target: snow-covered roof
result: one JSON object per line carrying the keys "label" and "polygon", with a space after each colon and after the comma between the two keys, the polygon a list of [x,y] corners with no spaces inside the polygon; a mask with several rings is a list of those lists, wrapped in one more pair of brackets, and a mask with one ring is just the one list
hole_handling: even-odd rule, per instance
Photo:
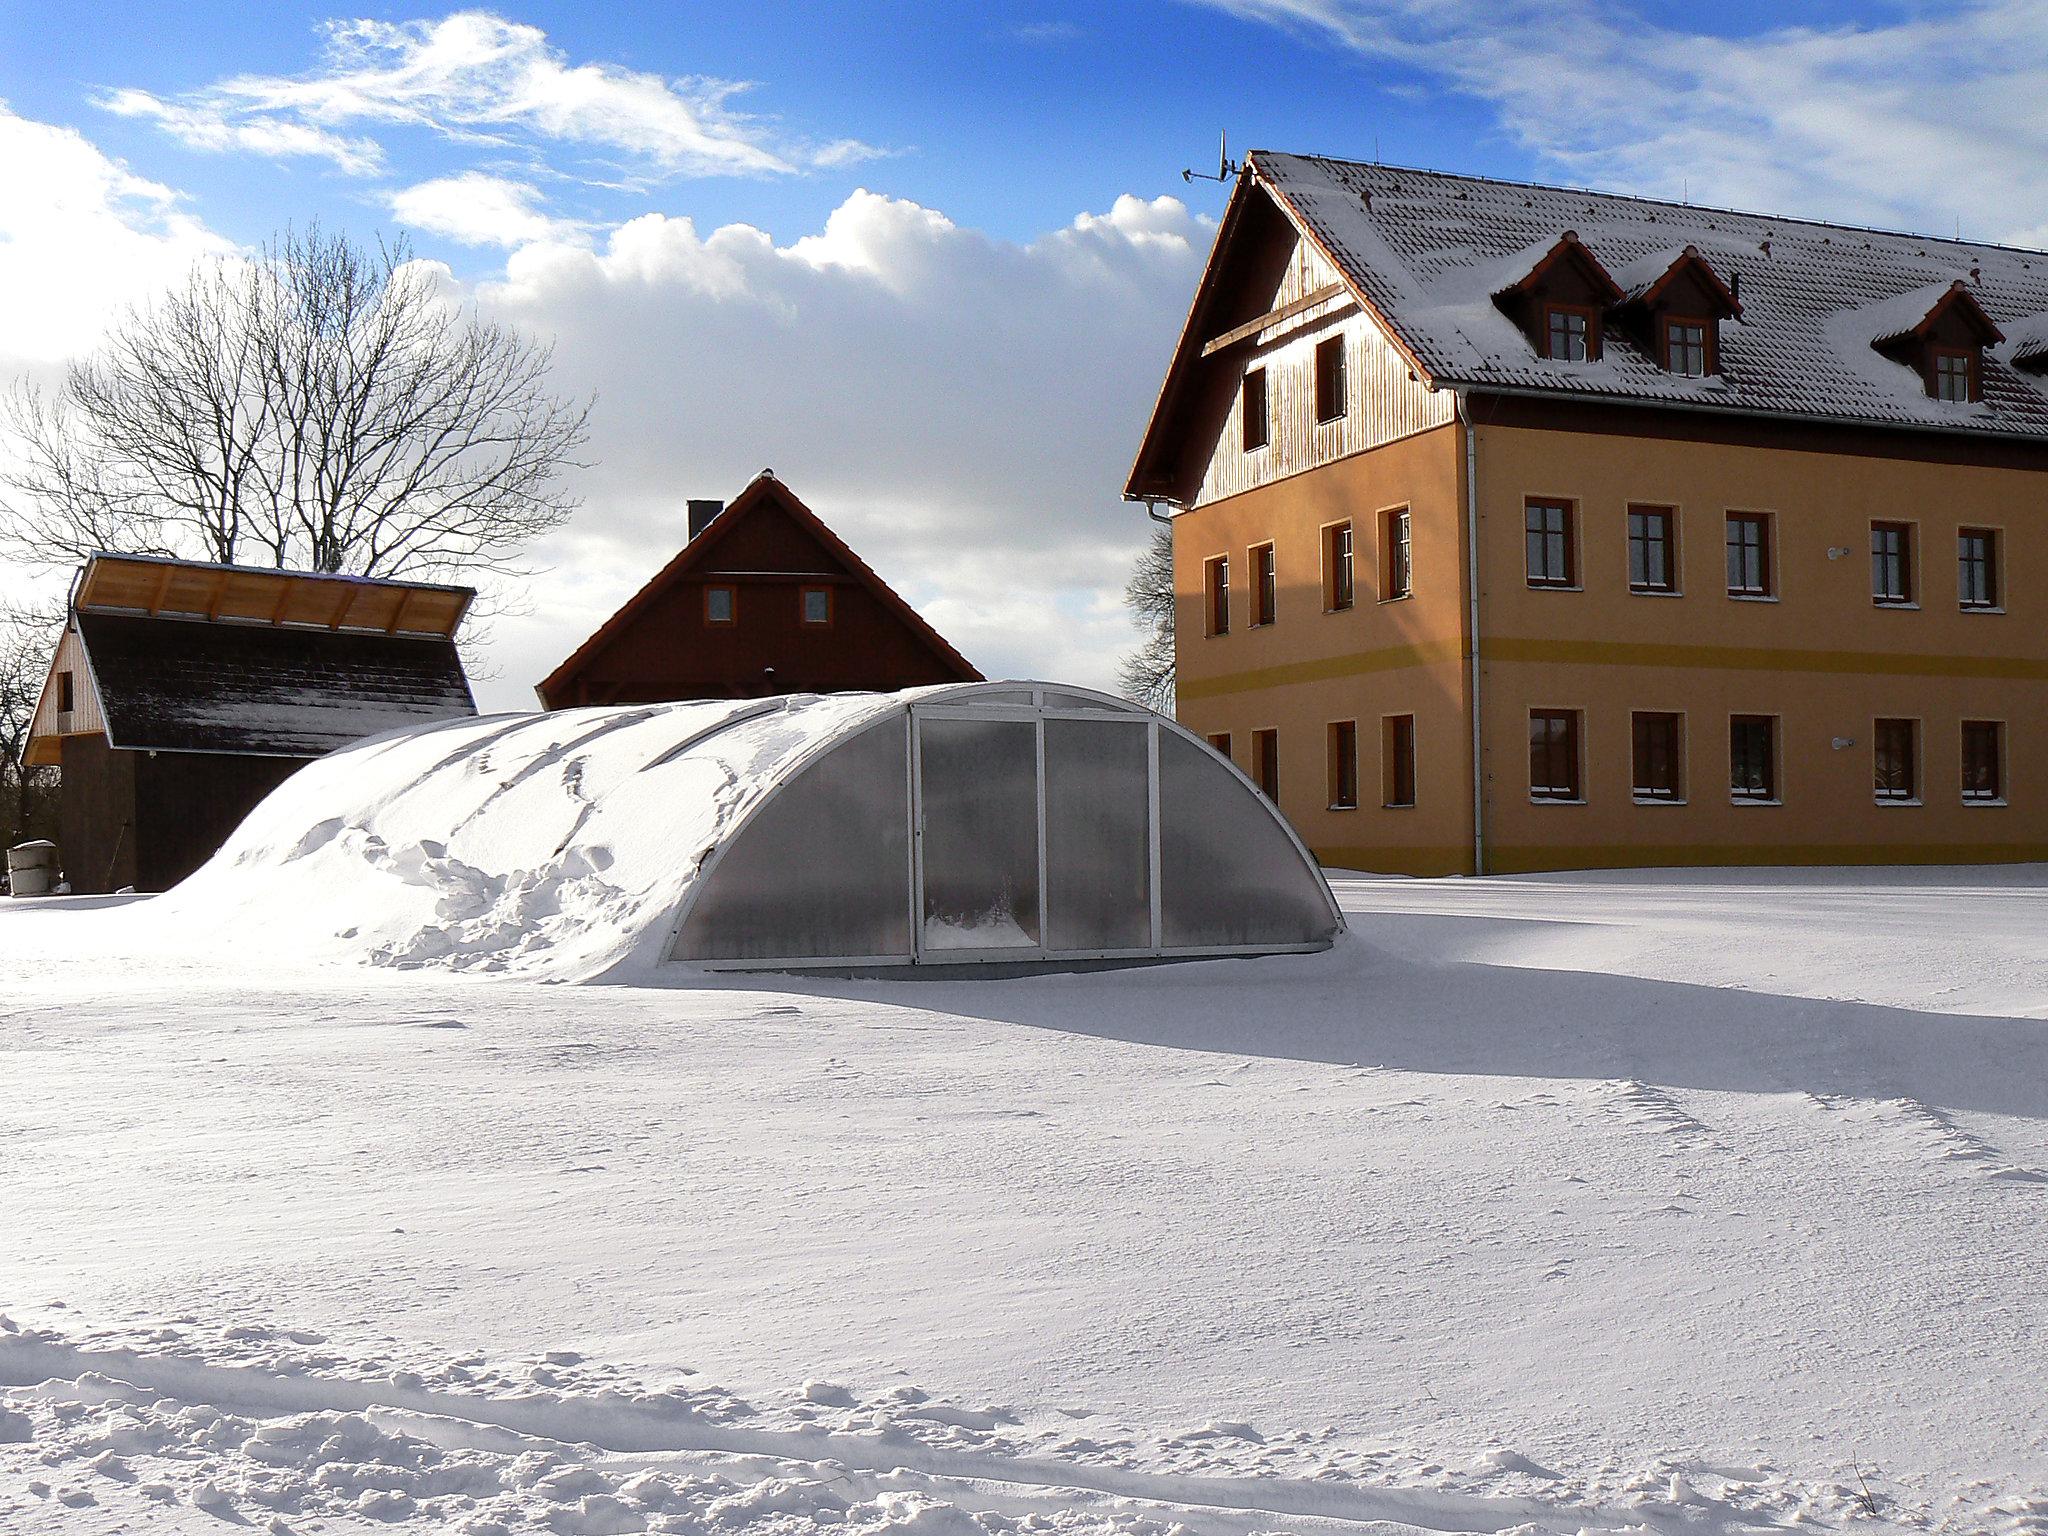
{"label": "snow-covered roof", "polygon": [[[2048,254],[2015,248],[1263,150],[1251,156],[1251,172],[1300,222],[1392,331],[1430,383],[1713,408],[1884,426],[2048,438],[2048,379],[2014,368],[2011,360],[2048,321]],[[1721,325],[1721,376],[1689,379],[1668,372],[1624,338],[1612,338],[1598,361],[1561,365],[1544,360],[1493,300],[1554,248],[1566,230],[1575,230],[1584,247],[1626,291],[1645,287],[1689,244],[1726,283],[1738,278],[1742,318]],[[1931,400],[1915,371],[1874,351],[1872,342],[1916,323],[1959,280],[2007,339],[1986,354],[1980,403]]]}

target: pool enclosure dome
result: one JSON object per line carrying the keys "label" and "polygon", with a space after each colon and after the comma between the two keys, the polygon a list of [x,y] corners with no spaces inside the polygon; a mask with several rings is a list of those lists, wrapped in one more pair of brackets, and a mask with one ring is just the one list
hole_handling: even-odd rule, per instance
{"label": "pool enclosure dome", "polygon": [[262,804],[212,863],[164,900],[213,916],[238,903],[256,927],[291,912],[383,964],[535,971],[584,980],[681,964],[717,969],[1030,968],[1323,949],[1343,924],[1322,872],[1275,809],[1233,765],[1175,723],[1127,701],[1066,685],[1000,681],[896,692],[572,710],[463,720],[378,737],[308,766]]}

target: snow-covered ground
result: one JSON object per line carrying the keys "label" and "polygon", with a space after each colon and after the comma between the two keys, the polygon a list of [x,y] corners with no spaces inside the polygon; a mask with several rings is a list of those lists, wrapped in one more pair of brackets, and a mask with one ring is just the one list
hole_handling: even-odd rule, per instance
{"label": "snow-covered ground", "polygon": [[1495,1531],[2048,1530],[2048,869],[1648,874],[1432,882],[1338,878],[1352,930],[1330,954],[995,983],[722,982],[595,987],[295,962],[279,953],[173,959],[142,944],[149,904],[0,903],[0,1532],[294,1530],[1039,1533]]}

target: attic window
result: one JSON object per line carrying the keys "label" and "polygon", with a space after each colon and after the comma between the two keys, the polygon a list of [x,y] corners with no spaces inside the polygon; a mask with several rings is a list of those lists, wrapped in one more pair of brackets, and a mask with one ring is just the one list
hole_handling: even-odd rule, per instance
{"label": "attic window", "polygon": [[728,626],[736,623],[736,599],[735,588],[728,586],[709,586],[704,589],[704,621],[709,626]]}
{"label": "attic window", "polygon": [[1663,325],[1665,364],[1668,371],[1681,376],[1697,378],[1705,377],[1708,373],[1707,322],[1699,319],[1667,318]]}
{"label": "attic window", "polygon": [[1591,354],[1593,316],[1588,309],[1549,304],[1546,308],[1547,357],[1553,360],[1572,361],[1587,361]]}
{"label": "attic window", "polygon": [[1978,398],[1980,392],[1976,385],[1977,359],[1974,349],[1936,348],[1932,350],[1934,397],[1943,401],[1967,402]]}
{"label": "attic window", "polygon": [[1925,392],[1930,398],[1951,403],[1966,403],[1982,399],[1982,360],[1984,348],[2003,342],[2003,334],[1980,306],[1967,284],[1959,280],[1943,292],[1915,325],[1876,338],[1871,345],[1880,353],[1916,371]]}
{"label": "attic window", "polygon": [[1269,417],[1266,370],[1261,367],[1250,370],[1243,376],[1241,398],[1242,448],[1248,452],[1265,447],[1269,441]]}
{"label": "attic window", "polygon": [[68,669],[58,673],[56,679],[56,711],[67,715],[75,710],[74,685],[74,673]]}

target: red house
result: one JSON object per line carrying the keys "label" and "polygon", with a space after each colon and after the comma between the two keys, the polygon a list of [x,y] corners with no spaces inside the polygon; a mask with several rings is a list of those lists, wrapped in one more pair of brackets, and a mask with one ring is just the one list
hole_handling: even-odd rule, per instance
{"label": "red house", "polygon": [[678,555],[536,688],[545,708],[848,691],[892,691],[919,686],[981,680],[981,675],[781,482],[763,470],[730,505],[690,502],[690,540]]}

